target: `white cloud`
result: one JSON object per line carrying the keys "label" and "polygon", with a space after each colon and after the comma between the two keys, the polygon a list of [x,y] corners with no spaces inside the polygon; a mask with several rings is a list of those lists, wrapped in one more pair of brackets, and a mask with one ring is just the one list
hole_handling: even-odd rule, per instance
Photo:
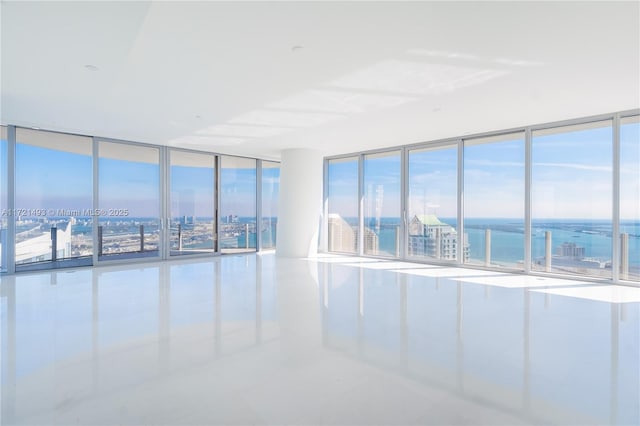
{"label": "white cloud", "polygon": [[599,171],[608,172],[612,172],[612,168],[609,166],[603,166],[589,165],[570,163],[555,163],[539,162],[535,162],[532,166],[550,167],[561,168],[565,168],[579,170]]}
{"label": "white cloud", "polygon": [[505,161],[487,160],[465,160],[465,166],[469,165],[484,166],[489,166],[510,167],[515,167],[524,168],[524,162]]}

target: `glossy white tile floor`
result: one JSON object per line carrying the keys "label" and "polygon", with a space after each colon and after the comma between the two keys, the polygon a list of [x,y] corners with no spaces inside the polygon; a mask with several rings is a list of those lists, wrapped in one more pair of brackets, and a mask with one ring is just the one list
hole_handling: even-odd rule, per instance
{"label": "glossy white tile floor", "polygon": [[328,256],[305,260],[283,259],[267,254],[95,268],[11,276],[1,278],[2,360],[2,424],[486,424],[640,424],[640,289],[388,261]]}

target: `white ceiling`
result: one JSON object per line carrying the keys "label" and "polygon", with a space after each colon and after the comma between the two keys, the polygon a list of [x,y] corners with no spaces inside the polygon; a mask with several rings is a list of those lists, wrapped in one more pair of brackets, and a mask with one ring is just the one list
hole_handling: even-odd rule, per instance
{"label": "white ceiling", "polygon": [[417,142],[636,108],[640,107],[640,2],[404,2],[2,2],[1,123],[267,158],[279,158],[282,149],[308,147],[335,154]]}

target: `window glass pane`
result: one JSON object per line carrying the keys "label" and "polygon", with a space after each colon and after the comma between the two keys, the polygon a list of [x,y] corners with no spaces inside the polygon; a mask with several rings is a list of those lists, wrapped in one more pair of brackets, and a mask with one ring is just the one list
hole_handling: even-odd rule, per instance
{"label": "window glass pane", "polygon": [[640,115],[622,119],[621,124],[620,139],[621,143],[620,150],[620,221],[621,243],[621,264],[620,275],[621,279],[640,281]]}
{"label": "window glass pane", "polygon": [[171,150],[170,155],[170,209],[171,221],[169,242],[171,255],[202,253],[213,252],[215,248],[215,156],[211,155]]}
{"label": "window glass pane", "polygon": [[160,209],[159,150],[155,148],[121,143],[99,141],[99,208],[98,212],[99,224],[98,238],[99,242],[99,256],[105,259],[158,256],[160,232]]}
{"label": "window glass pane", "polygon": [[358,157],[345,158],[329,160],[328,165],[328,250],[337,252],[358,253],[358,240],[357,236],[358,228]]}
{"label": "window glass pane", "polygon": [[256,160],[252,159],[226,156],[221,156],[221,196],[220,200],[221,218],[220,246],[223,253],[254,251],[256,247]]}
{"label": "window glass pane", "polygon": [[[41,262],[66,261],[64,265],[91,264],[93,251],[92,236],[92,139],[88,137],[18,128],[16,132],[16,249],[15,258],[17,270],[24,270],[25,266]],[[78,259],[70,263],[68,259]]]}
{"label": "window glass pane", "polygon": [[264,161],[262,163],[262,199],[261,240],[263,249],[272,248],[276,247],[276,235],[277,225],[279,189],[280,177],[280,163]]}
{"label": "window glass pane", "polygon": [[464,149],[464,229],[469,241],[469,263],[497,267],[505,267],[523,269],[524,249],[524,175],[524,134],[520,133],[479,140],[465,140]]}
{"label": "window glass pane", "polygon": [[604,121],[576,126],[569,126],[532,132],[532,270],[556,272],[603,277],[611,277],[612,227],[611,214],[612,206],[612,121]]}
{"label": "window glass pane", "polygon": [[8,148],[7,130],[7,126],[0,126],[0,213],[0,272],[5,272],[7,263],[6,255],[7,233],[8,208],[7,199],[8,194],[7,177],[7,146]]}
{"label": "window glass pane", "polygon": [[[457,229],[457,146],[446,146],[444,147],[413,150],[409,152],[409,191],[408,210],[409,214],[408,243],[408,256],[452,261],[457,259],[459,243]],[[462,257],[468,261],[469,247],[466,235],[462,244]]]}
{"label": "window glass pane", "polygon": [[400,226],[400,155],[399,151],[388,153],[366,155],[364,162],[364,253],[372,255],[399,256]]}

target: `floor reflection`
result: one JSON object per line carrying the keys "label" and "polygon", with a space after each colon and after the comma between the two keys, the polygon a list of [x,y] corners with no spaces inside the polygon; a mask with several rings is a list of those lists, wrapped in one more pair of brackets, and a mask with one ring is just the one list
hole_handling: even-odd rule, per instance
{"label": "floor reflection", "polygon": [[485,404],[513,414],[530,423],[593,424],[638,424],[640,310],[635,298],[636,289],[551,279],[548,288],[541,288],[540,281],[532,282],[531,288],[523,285],[521,276],[500,273],[498,286],[483,285],[492,278],[481,273],[479,283],[468,277],[473,274],[467,269],[457,279],[439,269],[419,268],[417,274],[395,262],[361,265],[338,262],[318,262],[323,278],[323,333],[325,345],[367,363],[402,374],[421,383],[441,387],[471,400],[480,400]]}
{"label": "floor reflection", "polygon": [[[272,282],[263,290],[262,260],[260,256],[245,256],[229,259],[200,262],[184,261],[131,266],[123,265],[109,267],[2,277],[2,424],[22,423],[26,419],[44,424],[58,423],[54,414],[61,406],[120,391],[130,385],[181,373],[182,369],[225,356],[233,356],[234,351],[262,344],[264,323],[275,320],[275,309],[272,305],[264,309],[263,304],[275,304],[275,287]],[[278,328],[270,327],[267,336],[272,339]],[[234,274],[241,276],[241,280],[231,279]]]}
{"label": "floor reflection", "polygon": [[24,274],[1,277],[1,330],[2,424],[280,423],[449,424],[640,424],[640,308],[634,289],[553,279],[545,286],[517,275],[497,274],[494,286],[489,273],[465,270],[455,277],[455,269],[358,258],[278,259],[274,255],[247,255],[212,258]]}

